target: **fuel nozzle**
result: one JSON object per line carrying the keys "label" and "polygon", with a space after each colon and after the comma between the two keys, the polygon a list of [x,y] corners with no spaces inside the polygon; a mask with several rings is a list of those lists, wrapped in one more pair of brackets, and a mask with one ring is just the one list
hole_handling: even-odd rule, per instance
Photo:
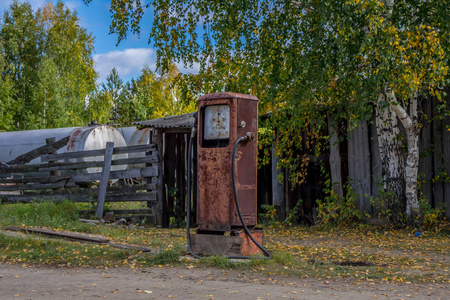
{"label": "fuel nozzle", "polygon": [[247,141],[254,141],[255,139],[255,134],[252,132],[247,132],[245,136],[243,136],[244,139],[242,140]]}

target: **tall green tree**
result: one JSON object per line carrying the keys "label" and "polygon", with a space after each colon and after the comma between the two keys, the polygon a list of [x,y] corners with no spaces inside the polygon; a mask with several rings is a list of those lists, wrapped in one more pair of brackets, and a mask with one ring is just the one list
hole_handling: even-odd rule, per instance
{"label": "tall green tree", "polygon": [[39,64],[42,58],[41,47],[43,38],[42,34],[42,30],[37,21],[29,3],[20,3],[15,0],[4,14],[2,24],[0,31],[0,36],[3,46],[2,52],[5,62],[5,67],[2,73],[3,80],[10,78],[14,84],[14,95],[12,95],[15,110],[14,115],[14,121],[18,129],[24,129],[31,125],[34,121],[35,109],[33,94],[34,88],[38,82],[38,76]]}
{"label": "tall green tree", "polygon": [[151,119],[154,115],[155,107],[154,100],[155,96],[154,89],[155,81],[157,80],[156,76],[153,72],[148,65],[147,65],[142,68],[140,76],[136,79],[138,80],[132,82],[133,90],[133,99],[135,110],[137,120],[146,120]]}
{"label": "tall green tree", "polygon": [[[12,79],[10,75],[6,75],[4,76],[0,76],[0,131],[6,131],[11,130],[15,127],[14,122],[14,111],[15,109],[12,96],[13,96],[13,84]],[[0,74],[2,74],[6,67],[7,63],[4,58],[4,55],[0,55]],[[2,44],[0,41],[0,53],[2,53]]]}
{"label": "tall green tree", "polygon": [[[1,129],[8,130],[16,130],[85,125],[87,121],[86,100],[88,95],[95,89],[97,74],[94,69],[93,52],[93,37],[80,26],[77,14],[71,11],[60,1],[55,5],[48,3],[43,7],[34,12],[28,2],[14,1],[4,15],[0,27],[1,55],[4,61],[1,71],[1,78],[11,86],[9,90],[14,113],[13,120],[14,128],[10,126]],[[6,98],[1,98],[2,103],[7,103]]]}
{"label": "tall green tree", "polygon": [[56,6],[49,2],[37,11],[36,18],[43,28],[44,32],[44,41],[43,46],[45,59],[52,60],[56,68],[54,79],[58,81],[62,90],[61,98],[63,101],[65,115],[61,116],[64,121],[57,125],[74,126],[84,125],[87,121],[86,102],[86,97],[96,89],[96,80],[98,76],[94,68],[94,61],[92,56],[94,51],[94,39],[91,33],[88,33],[86,29],[80,26],[80,20],[76,12],[66,7],[62,1],[58,1]]}
{"label": "tall green tree", "polygon": [[[262,111],[269,110],[274,112],[272,122],[278,130],[277,144],[282,164],[300,168],[303,160],[294,153],[293,148],[310,144],[299,134],[303,129],[308,132],[309,140],[319,137],[319,132],[325,125],[324,110],[330,115],[347,120],[352,124],[371,115],[373,106],[377,108],[377,121],[386,182],[400,173],[405,183],[406,213],[413,219],[420,214],[417,198],[418,140],[421,114],[417,105],[421,95],[434,95],[442,100],[442,87],[448,83],[450,8],[447,1],[437,0],[424,1],[418,0],[284,0],[260,1],[252,0],[226,1],[154,0],[153,4],[154,18],[150,40],[156,46],[161,70],[168,70],[170,61],[183,61],[186,65],[200,64],[200,75],[189,77],[191,89],[198,92],[232,91],[256,94],[262,101]],[[119,41],[126,37],[128,31],[138,32],[143,11],[141,1],[121,0],[111,6],[113,17],[112,30],[118,34]],[[395,134],[397,116],[405,128],[408,151],[406,164],[395,158],[397,145],[392,145],[384,131]],[[394,161],[400,170],[389,170]],[[291,175],[293,181],[299,180],[298,172]]]}

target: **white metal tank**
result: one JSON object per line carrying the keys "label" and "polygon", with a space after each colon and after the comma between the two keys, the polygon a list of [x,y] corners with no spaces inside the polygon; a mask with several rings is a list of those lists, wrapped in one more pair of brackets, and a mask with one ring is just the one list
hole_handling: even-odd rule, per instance
{"label": "white metal tank", "polygon": [[[126,127],[121,129],[120,129],[126,141],[128,146],[143,145],[150,144],[150,136],[151,128],[144,128],[139,130],[135,127]],[[146,156],[145,152],[134,152],[129,154],[129,158],[138,158]],[[136,164],[128,166],[131,168],[141,168],[145,167],[145,164]]]}
{"label": "white metal tank", "polygon": [[[17,157],[41,146],[45,145],[45,139],[54,137],[57,140],[70,136],[68,144],[57,152],[59,153],[100,149],[106,148],[106,142],[114,142],[114,147],[119,147],[126,146],[125,140],[121,133],[116,128],[106,125],[90,125],[92,126],[80,127],[64,128],[37,130],[6,132],[0,132],[0,161],[5,162],[11,161]],[[90,157],[82,160],[86,161],[103,160],[103,157]],[[90,173],[100,172],[102,168],[90,168],[86,171]],[[127,158],[128,154],[118,154],[113,156],[114,159],[121,158]],[[112,166],[111,170],[118,170],[125,169],[127,166]],[[30,163],[40,163],[40,159],[36,159]]]}

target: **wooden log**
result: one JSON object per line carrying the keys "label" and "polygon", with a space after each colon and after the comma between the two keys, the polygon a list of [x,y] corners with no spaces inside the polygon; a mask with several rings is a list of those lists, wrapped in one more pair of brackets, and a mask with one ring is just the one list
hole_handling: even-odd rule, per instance
{"label": "wooden log", "polygon": [[104,204],[105,200],[106,191],[108,184],[109,177],[111,166],[112,154],[113,156],[114,143],[112,142],[107,142],[105,151],[103,168],[102,169],[100,184],[98,193],[97,202],[96,216],[99,218],[103,217]]}
{"label": "wooden log", "polygon": [[37,158],[42,155],[46,154],[51,153],[58,150],[66,145],[67,145],[68,142],[70,138],[69,136],[60,140],[43,146],[28,152],[19,156],[13,160],[7,163],[9,165],[21,165],[27,163],[36,158]]}
{"label": "wooden log", "polygon": [[[105,149],[101,149],[97,150],[91,150],[83,151],[69,152],[57,154],[53,154],[45,155],[41,156],[41,162],[47,162],[55,160],[71,159],[78,158],[97,156],[103,156],[105,152]],[[155,145],[151,144],[146,145],[138,145],[134,146],[118,147],[114,148],[113,154],[117,154],[130,153],[139,152],[152,151],[156,150]]]}
{"label": "wooden log", "polygon": [[57,237],[77,241],[84,241],[104,244],[109,243],[109,239],[103,237],[84,234],[72,232],[64,232],[56,231],[49,229],[29,227],[28,228],[24,228],[12,226],[3,227],[3,229],[14,231],[21,231],[26,233],[39,234],[52,237]]}

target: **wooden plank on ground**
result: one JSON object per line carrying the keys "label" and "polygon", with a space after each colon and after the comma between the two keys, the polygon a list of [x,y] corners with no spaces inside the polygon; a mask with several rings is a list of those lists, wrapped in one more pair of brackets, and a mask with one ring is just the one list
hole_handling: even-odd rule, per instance
{"label": "wooden plank on ground", "polygon": [[39,234],[52,237],[58,237],[67,239],[72,240],[81,241],[85,241],[97,243],[103,243],[101,244],[107,243],[111,240],[103,237],[84,234],[72,232],[62,232],[49,229],[29,227],[30,228],[24,228],[12,226],[7,226],[2,228],[4,229],[12,231],[20,231],[28,233]]}
{"label": "wooden plank on ground", "polygon": [[105,151],[103,168],[102,169],[100,184],[97,199],[97,204],[96,215],[98,218],[102,218],[103,214],[105,198],[106,191],[108,184],[109,177],[111,166],[112,155],[114,147],[114,143],[112,142],[107,142]]}
{"label": "wooden plank on ground", "polygon": [[149,252],[153,250],[153,249],[145,246],[125,244],[116,243],[112,243],[109,239],[99,236],[88,235],[75,232],[63,232],[55,231],[50,229],[36,228],[24,228],[12,226],[3,227],[3,229],[11,231],[18,231],[26,233],[44,235],[48,237],[55,238],[62,238],[73,241],[82,242],[98,243],[110,246],[115,248],[122,249],[127,249],[140,251],[145,252]]}
{"label": "wooden plank on ground", "polygon": [[9,165],[21,165],[27,163],[36,158],[44,154],[47,154],[52,152],[58,150],[63,147],[67,144],[70,138],[69,136],[66,137],[58,141],[45,145],[33,150],[21,155],[17,157],[13,160],[7,163]]}
{"label": "wooden plank on ground", "polygon": [[[41,162],[47,162],[57,160],[70,159],[87,157],[98,156],[103,156],[105,152],[105,149],[100,149],[96,150],[78,151],[73,152],[69,152],[57,154],[50,154],[41,156]],[[145,145],[130,146],[122,147],[118,147],[114,148],[113,154],[118,154],[138,152],[152,151],[156,150],[155,145],[151,144]]]}

